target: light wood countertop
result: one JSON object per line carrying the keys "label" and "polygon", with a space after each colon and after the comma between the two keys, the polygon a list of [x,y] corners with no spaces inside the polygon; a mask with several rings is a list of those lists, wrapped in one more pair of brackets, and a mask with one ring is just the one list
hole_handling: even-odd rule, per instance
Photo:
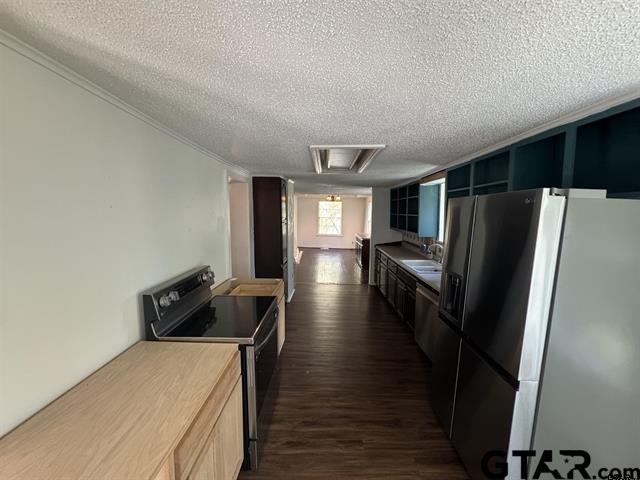
{"label": "light wood countertop", "polygon": [[60,397],[0,440],[0,478],[6,479],[152,479],[175,448],[212,392],[225,372],[239,362],[238,345],[231,344],[151,342],[139,342]]}

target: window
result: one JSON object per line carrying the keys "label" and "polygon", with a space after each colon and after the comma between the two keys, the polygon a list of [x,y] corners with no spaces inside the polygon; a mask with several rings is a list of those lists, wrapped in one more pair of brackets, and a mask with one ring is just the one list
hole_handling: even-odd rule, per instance
{"label": "window", "polygon": [[342,202],[338,201],[319,201],[318,206],[318,235],[337,236],[342,236]]}
{"label": "window", "polygon": [[440,178],[435,180],[429,181],[420,185],[420,206],[419,235],[423,237],[427,237],[439,242],[444,242],[446,198],[445,178]]}
{"label": "window", "polygon": [[437,238],[438,242],[444,242],[445,227],[446,205],[446,190],[444,180],[439,187],[440,198],[439,205],[439,217],[438,234]]}

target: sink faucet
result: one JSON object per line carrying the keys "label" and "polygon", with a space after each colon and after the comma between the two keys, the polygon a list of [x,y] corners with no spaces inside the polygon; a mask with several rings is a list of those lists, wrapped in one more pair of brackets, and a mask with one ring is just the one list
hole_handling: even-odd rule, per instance
{"label": "sink faucet", "polygon": [[429,254],[433,257],[442,257],[443,250],[443,246],[441,244],[437,243],[431,243],[427,248],[427,254]]}
{"label": "sink faucet", "polygon": [[427,255],[428,251],[428,246],[425,240],[423,240],[420,246],[420,247],[421,252]]}

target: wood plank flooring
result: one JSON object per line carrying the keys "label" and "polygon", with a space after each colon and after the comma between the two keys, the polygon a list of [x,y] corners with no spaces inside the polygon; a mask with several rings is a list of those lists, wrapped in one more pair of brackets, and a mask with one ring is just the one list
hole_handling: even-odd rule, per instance
{"label": "wood plank flooring", "polygon": [[368,283],[368,271],[360,268],[355,261],[355,250],[341,249],[324,250],[311,248],[302,248],[303,253],[301,263],[295,267],[296,284],[301,283],[346,284],[357,284]]}
{"label": "wood plank flooring", "polygon": [[[287,339],[282,352],[279,377],[280,389],[258,472],[241,472],[240,479],[429,479],[440,480],[468,478],[453,449],[433,414],[428,400],[427,361],[413,340],[413,334],[394,313],[376,289],[364,284],[338,285],[301,282],[299,275],[292,303],[287,306]],[[305,252],[300,266],[312,270],[313,258]]]}

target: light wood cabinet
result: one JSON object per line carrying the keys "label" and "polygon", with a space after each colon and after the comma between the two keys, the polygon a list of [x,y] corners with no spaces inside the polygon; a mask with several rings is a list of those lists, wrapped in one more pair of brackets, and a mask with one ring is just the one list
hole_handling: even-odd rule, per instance
{"label": "light wood cabinet", "polygon": [[215,425],[210,435],[207,439],[192,469],[186,478],[190,480],[227,480],[236,478],[240,470],[243,459],[242,401],[242,391],[241,382],[238,381]]}
{"label": "light wood cabinet", "polygon": [[212,480],[216,477],[215,468],[214,445],[213,438],[209,438],[205,444],[192,470],[188,476],[188,480]]}
{"label": "light wood cabinet", "polygon": [[230,344],[171,342],[140,342],[113,360],[0,440],[0,478],[10,480],[52,479],[57,478],[73,479],[206,480],[229,480],[237,478],[243,459],[243,431],[242,382],[238,346]]}
{"label": "light wood cabinet", "polygon": [[170,457],[162,466],[160,470],[154,479],[155,480],[174,480],[175,474],[173,456]]}
{"label": "light wood cabinet", "polygon": [[231,395],[228,402],[215,427],[211,437],[212,438],[214,461],[214,480],[232,479],[236,478],[240,470],[243,460],[243,433],[242,422],[243,418],[242,401],[242,391],[241,382],[239,381]]}

